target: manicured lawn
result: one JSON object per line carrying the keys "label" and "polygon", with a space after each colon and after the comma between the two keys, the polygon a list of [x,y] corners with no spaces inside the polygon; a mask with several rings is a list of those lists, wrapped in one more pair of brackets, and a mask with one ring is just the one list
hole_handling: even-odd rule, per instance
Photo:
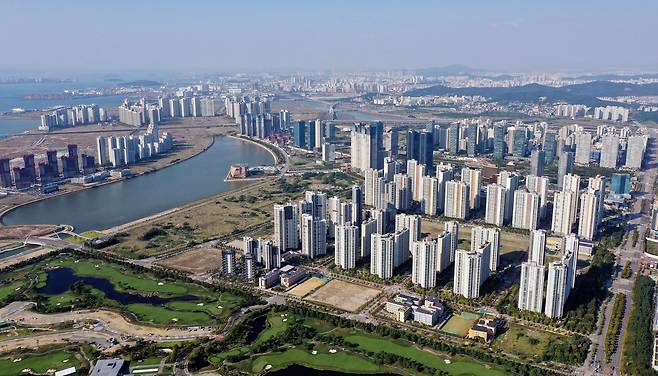
{"label": "manicured lawn", "polygon": [[[345,337],[345,341],[359,345],[359,347],[367,351],[376,353],[381,352],[386,352],[414,360],[426,366],[438,369],[454,375],[468,376],[469,375],[480,376],[505,376],[504,372],[493,369],[488,369],[483,365],[476,362],[462,361],[457,358],[452,358],[446,355],[441,355],[419,349],[412,344],[401,340],[397,341],[385,338],[360,335],[352,335]],[[445,359],[450,359],[452,364],[446,364]]]}
{"label": "manicured lawn", "polygon": [[132,304],[127,306],[128,311],[136,315],[140,321],[151,322],[156,324],[173,325],[210,325],[212,318],[205,313],[201,312],[172,311],[162,307],[145,304]]}
{"label": "manicured lawn", "polygon": [[72,367],[79,368],[79,363],[73,354],[65,351],[55,351],[47,354],[32,356],[27,355],[23,356],[17,356],[23,360],[16,362],[12,361],[17,358],[5,357],[0,358],[0,376],[14,376],[22,374],[22,369],[30,369],[37,373],[45,373],[50,369],[60,370]]}
{"label": "manicured lawn", "polygon": [[267,365],[271,365],[273,369],[281,369],[293,364],[298,364],[321,370],[330,370],[357,373],[375,373],[381,371],[380,367],[373,362],[359,356],[348,354],[340,351],[334,354],[322,352],[315,355],[299,349],[290,349],[282,353],[277,353],[265,355],[256,358],[252,363],[252,372],[259,373],[263,371]]}
{"label": "manicured lawn", "polygon": [[[207,313],[216,317],[223,317],[228,315],[233,307],[230,303],[222,303],[218,301],[207,302],[197,301],[177,301],[166,304],[166,307],[176,311],[201,312]],[[223,308],[217,308],[221,306]],[[198,304],[202,304],[201,306]]]}
{"label": "manicured lawn", "polygon": [[460,315],[454,314],[448,321],[441,329],[441,331],[461,337],[465,336],[469,329],[477,319],[468,314],[467,315],[459,314]]}

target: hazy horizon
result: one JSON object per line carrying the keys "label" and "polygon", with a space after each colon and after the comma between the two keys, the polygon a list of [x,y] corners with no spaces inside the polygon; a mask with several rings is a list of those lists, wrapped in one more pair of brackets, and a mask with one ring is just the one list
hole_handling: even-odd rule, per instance
{"label": "hazy horizon", "polygon": [[453,3],[373,1],[319,3],[298,1],[202,2],[191,4],[171,1],[151,2],[114,1],[109,3],[52,1],[9,1],[0,4],[0,33],[6,36],[0,61],[0,73],[9,74],[33,73],[74,75],[137,72],[153,76],[167,72],[194,74],[233,72],[406,70],[461,64],[478,69],[502,72],[658,72],[658,50],[652,37],[658,34],[658,24],[653,20],[658,12],[658,2],[633,0],[622,3],[607,1],[581,1],[575,4],[562,0],[546,3],[515,1]]}

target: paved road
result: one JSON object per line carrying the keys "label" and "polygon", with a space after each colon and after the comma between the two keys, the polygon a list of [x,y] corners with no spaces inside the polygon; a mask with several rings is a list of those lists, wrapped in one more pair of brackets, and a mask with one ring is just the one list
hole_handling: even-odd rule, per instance
{"label": "paved road", "polygon": [[[629,233],[636,228],[641,237],[650,225],[650,213],[643,213],[643,204],[645,200],[653,201],[654,196],[653,189],[658,173],[658,152],[656,138],[658,134],[657,130],[649,129],[650,138],[645,159],[645,168],[642,174],[639,189],[639,193],[634,200],[626,221],[626,229]],[[605,363],[605,337],[609,324],[614,298],[613,298],[608,305],[602,308],[600,314],[604,315],[605,319],[603,330],[601,335],[594,334],[589,337],[592,343],[586,362],[578,374],[585,375],[619,375],[619,367],[621,359],[621,345],[617,347],[617,351],[611,358],[609,363]],[[639,270],[643,254],[643,240],[639,239],[634,247],[629,235],[627,240],[613,252],[619,257],[618,269],[622,268],[629,261],[634,274]],[[620,345],[628,323],[628,318],[632,301],[631,295],[634,282],[634,278],[624,279],[619,272],[613,279],[609,289],[612,294],[623,293],[626,298],[626,308],[622,323],[621,335],[619,339]]]}

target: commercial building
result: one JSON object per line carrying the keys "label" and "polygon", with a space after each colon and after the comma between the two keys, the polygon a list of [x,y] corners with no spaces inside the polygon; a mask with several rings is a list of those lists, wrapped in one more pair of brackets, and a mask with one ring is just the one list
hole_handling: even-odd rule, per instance
{"label": "commercial building", "polygon": [[625,195],[630,194],[631,190],[631,178],[630,174],[624,174],[616,173],[612,174],[611,178],[610,193],[617,195]]}

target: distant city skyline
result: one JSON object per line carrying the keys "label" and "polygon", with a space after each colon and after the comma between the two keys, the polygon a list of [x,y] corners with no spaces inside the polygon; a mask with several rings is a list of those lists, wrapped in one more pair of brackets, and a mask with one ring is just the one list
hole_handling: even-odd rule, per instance
{"label": "distant city skyline", "polygon": [[555,1],[548,3],[513,1],[471,1],[467,3],[360,1],[304,2],[300,1],[200,2],[192,4],[171,1],[151,2],[114,1],[110,2],[10,1],[0,4],[0,31],[4,36],[0,73],[41,72],[47,74],[124,72],[128,71],[159,72],[171,71],[198,74],[214,72],[329,71],[386,70],[415,69],[460,64],[480,69],[504,72],[544,72],[658,71],[658,50],[652,47],[652,36],[658,35],[658,25],[654,21],[658,3],[640,0],[633,0],[623,3],[608,1]]}

